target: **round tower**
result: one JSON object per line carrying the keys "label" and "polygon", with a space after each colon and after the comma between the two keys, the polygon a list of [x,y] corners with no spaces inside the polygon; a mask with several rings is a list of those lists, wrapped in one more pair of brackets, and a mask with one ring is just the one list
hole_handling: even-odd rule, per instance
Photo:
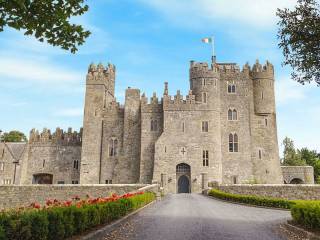
{"label": "round tower", "polygon": [[219,110],[220,106],[220,75],[218,70],[213,63],[211,68],[208,67],[208,63],[196,63],[193,61],[191,61],[190,66],[190,88],[195,96],[195,100],[198,102],[201,102],[208,105],[208,107]]}
{"label": "round tower", "polygon": [[253,81],[253,85],[254,105],[256,114],[268,114],[275,113],[275,104],[274,81],[274,69],[272,64],[267,61],[266,65],[262,66],[257,59],[252,69],[251,73]]}

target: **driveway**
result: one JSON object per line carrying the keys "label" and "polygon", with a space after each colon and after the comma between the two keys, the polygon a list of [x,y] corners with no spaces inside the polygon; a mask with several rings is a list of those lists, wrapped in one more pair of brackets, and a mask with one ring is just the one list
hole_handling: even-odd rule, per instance
{"label": "driveway", "polygon": [[205,239],[229,240],[233,239],[240,240],[258,239],[259,240],[269,240],[286,239],[278,233],[278,224],[284,222],[291,217],[289,211],[276,210],[244,206],[220,201],[198,194],[173,194],[168,196],[163,200],[158,202],[140,212],[100,239],[113,240],[122,240],[126,239],[135,240],[200,240]]}

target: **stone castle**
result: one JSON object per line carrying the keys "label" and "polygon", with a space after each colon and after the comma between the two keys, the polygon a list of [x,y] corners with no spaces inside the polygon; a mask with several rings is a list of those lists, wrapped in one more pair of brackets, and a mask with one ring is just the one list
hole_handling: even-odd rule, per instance
{"label": "stone castle", "polygon": [[[258,61],[251,67],[247,64],[241,69],[234,63],[218,63],[214,57],[210,64],[190,61],[190,89],[187,96],[182,96],[178,90],[175,96],[169,96],[168,83],[165,83],[163,95],[160,99],[154,93],[150,100],[137,89],[127,88],[125,96],[125,103],[122,107],[116,100],[114,92],[115,88],[116,69],[111,63],[107,66],[90,64],[86,80],[86,87],[83,128],[79,133],[69,130],[65,133],[59,128],[53,133],[46,129],[41,133],[31,130],[29,144],[17,143],[0,143],[0,173],[4,164],[8,165],[6,174],[0,175],[3,184],[29,184],[34,183],[79,184],[149,183],[156,182],[169,192],[199,192],[211,182],[228,184],[249,183],[284,183],[283,173],[280,166],[277,133],[274,87],[274,69],[272,63],[261,65]],[[295,170],[291,168],[291,174],[284,179],[289,183],[293,179]],[[4,161],[10,161],[15,164],[8,164]]]}

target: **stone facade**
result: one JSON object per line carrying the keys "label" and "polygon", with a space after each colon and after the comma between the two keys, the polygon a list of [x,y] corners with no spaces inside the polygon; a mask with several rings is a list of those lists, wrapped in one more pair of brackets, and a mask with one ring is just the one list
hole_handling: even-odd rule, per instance
{"label": "stone facade", "polygon": [[[282,183],[283,179],[279,160],[274,91],[274,67],[268,62],[263,66],[257,61],[252,68],[247,64],[241,69],[234,63],[216,63],[215,57],[210,65],[191,61],[190,68],[190,90],[188,96],[182,96],[179,90],[173,98],[168,92],[168,84],[165,83],[164,93],[160,100],[154,93],[150,100],[137,89],[127,89],[124,108],[117,103],[114,93],[115,76],[116,70],[113,65],[104,66],[91,64],[87,75],[85,105],[83,145],[82,152],[80,183],[85,184],[108,183],[145,183],[158,182],[169,192],[177,192],[179,188],[179,179],[187,185],[188,191],[199,192],[206,186],[208,181],[215,181],[221,183],[246,183],[250,182],[269,183]],[[180,176],[184,176],[188,179],[182,181]]]}
{"label": "stone facade", "polygon": [[18,185],[25,184],[78,184],[80,180],[81,149],[82,137],[82,130],[78,133],[69,128],[67,133],[57,127],[56,132],[51,134],[50,130],[45,129],[40,133],[32,129],[28,143],[0,143],[0,184],[7,185],[14,184]]}
{"label": "stone facade", "polygon": [[[165,192],[201,192],[212,181],[222,184],[269,183],[290,183],[294,174],[301,175],[302,168],[280,168],[278,147],[274,88],[274,70],[271,62],[261,65],[258,61],[251,67],[247,64],[241,69],[234,63],[218,63],[214,57],[211,64],[190,61],[190,89],[187,96],[181,96],[179,89],[174,97],[169,95],[168,83],[165,83],[163,95],[159,99],[155,92],[150,100],[137,89],[127,88],[123,107],[117,102],[114,94],[116,73],[116,68],[111,63],[107,66],[90,64],[86,80],[86,88],[83,127],[78,134],[70,129],[66,132],[58,128],[53,134],[46,128],[40,133],[35,130],[30,131],[29,143],[0,143],[0,184],[119,184],[138,183],[149,184],[153,182],[161,184]],[[309,183],[311,169],[306,167],[301,178],[304,183]]]}
{"label": "stone facade", "polygon": [[312,166],[281,166],[282,174],[283,172],[284,183],[289,184],[314,184],[314,170]]}

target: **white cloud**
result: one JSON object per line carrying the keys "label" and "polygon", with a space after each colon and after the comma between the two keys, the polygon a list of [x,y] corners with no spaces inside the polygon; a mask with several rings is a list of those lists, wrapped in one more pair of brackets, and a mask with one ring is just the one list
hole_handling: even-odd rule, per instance
{"label": "white cloud", "polygon": [[66,109],[61,109],[57,110],[54,114],[55,116],[64,117],[78,117],[83,116],[83,108],[64,108]]}
{"label": "white cloud", "polygon": [[196,23],[204,23],[204,27],[206,22],[218,24],[216,22],[243,23],[249,25],[263,28],[273,26],[276,22],[276,12],[277,8],[291,7],[296,4],[296,0],[151,0],[139,0],[142,2],[158,10],[167,16],[181,23],[194,25]]}
{"label": "white cloud", "polygon": [[61,83],[75,83],[81,81],[84,77],[84,75],[78,72],[71,70],[63,68],[61,66],[48,62],[40,61],[36,59],[22,58],[4,56],[0,56],[0,77],[4,79],[5,78],[12,78],[20,81],[27,82],[33,82],[47,84],[51,85]]}
{"label": "white cloud", "polygon": [[300,83],[296,82],[289,77],[280,77],[276,82],[275,89],[276,99],[277,105],[280,105],[292,102],[293,101],[297,101],[305,99],[307,95],[309,90],[313,87],[315,86],[311,85],[301,85]]}

